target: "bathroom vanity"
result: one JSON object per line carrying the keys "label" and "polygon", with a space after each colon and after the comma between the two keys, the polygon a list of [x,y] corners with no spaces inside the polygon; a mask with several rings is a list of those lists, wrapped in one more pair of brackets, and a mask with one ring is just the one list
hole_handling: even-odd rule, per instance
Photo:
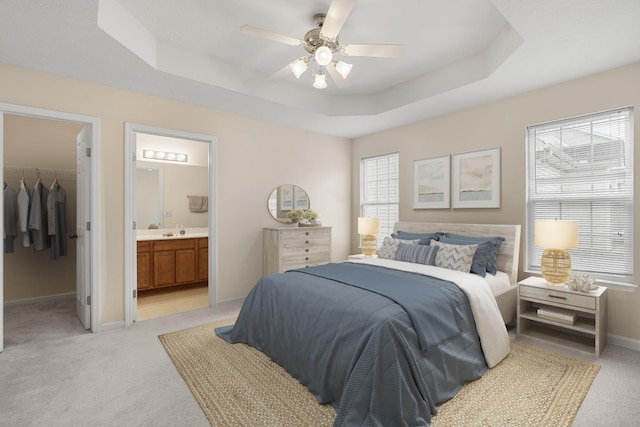
{"label": "bathroom vanity", "polygon": [[180,286],[192,286],[196,284],[208,282],[208,238],[205,233],[190,233],[183,236],[179,235],[164,236],[160,234],[139,236],[137,242],[137,288],[139,292],[155,289]]}

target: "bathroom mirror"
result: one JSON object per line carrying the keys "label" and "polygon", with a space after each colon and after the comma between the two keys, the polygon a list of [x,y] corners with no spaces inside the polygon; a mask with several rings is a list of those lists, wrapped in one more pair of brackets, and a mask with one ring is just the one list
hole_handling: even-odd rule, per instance
{"label": "bathroom mirror", "polygon": [[155,228],[163,228],[163,169],[160,167],[154,167],[149,166],[145,167],[138,167],[136,170],[136,227],[140,229]]}
{"label": "bathroom mirror", "polygon": [[279,222],[284,223],[292,223],[293,221],[287,217],[288,212],[296,209],[305,210],[305,211],[310,209],[310,200],[305,190],[298,186],[290,184],[281,185],[272,191],[268,199],[268,209],[273,218]]}

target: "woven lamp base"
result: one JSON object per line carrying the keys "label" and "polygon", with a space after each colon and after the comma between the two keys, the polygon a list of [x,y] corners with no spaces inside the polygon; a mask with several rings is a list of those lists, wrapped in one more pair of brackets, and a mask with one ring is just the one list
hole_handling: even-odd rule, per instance
{"label": "woven lamp base", "polygon": [[547,249],[542,253],[541,264],[541,270],[543,278],[548,282],[554,284],[563,284],[569,280],[571,271],[571,260],[570,255],[565,249]]}
{"label": "woven lamp base", "polygon": [[377,251],[377,239],[375,235],[363,235],[361,241],[361,245],[362,253],[367,256],[374,256]]}

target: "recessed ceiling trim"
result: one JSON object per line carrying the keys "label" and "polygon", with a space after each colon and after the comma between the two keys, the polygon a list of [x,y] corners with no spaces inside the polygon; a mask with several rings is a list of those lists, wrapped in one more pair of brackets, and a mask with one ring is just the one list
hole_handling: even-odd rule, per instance
{"label": "recessed ceiling trim", "polygon": [[150,32],[135,18],[115,0],[99,0],[98,9],[97,26],[154,68],[157,68],[157,38]]}

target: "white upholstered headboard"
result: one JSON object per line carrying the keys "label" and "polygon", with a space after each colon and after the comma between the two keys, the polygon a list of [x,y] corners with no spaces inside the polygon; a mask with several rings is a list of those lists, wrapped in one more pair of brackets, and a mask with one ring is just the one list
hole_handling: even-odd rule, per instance
{"label": "white upholstered headboard", "polygon": [[507,273],[510,277],[512,285],[517,283],[520,243],[521,225],[476,224],[436,223],[398,222],[394,226],[394,231],[402,230],[401,231],[422,233],[439,231],[443,232],[447,232],[470,236],[502,236],[505,240],[499,250],[497,262],[498,270]]}

